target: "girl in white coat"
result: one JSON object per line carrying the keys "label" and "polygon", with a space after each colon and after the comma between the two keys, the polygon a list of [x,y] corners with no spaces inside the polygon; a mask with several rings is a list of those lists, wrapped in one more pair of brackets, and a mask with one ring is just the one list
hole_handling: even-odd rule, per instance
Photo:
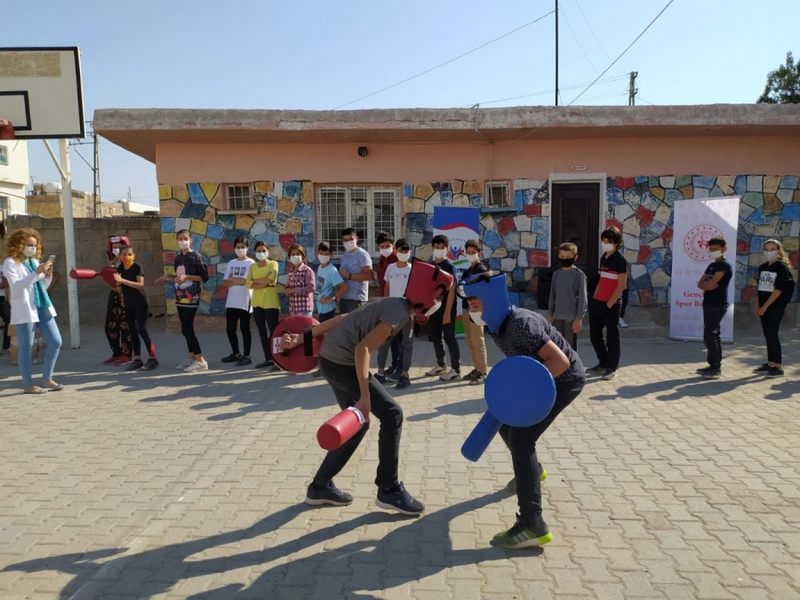
{"label": "girl in white coat", "polygon": [[[15,326],[19,347],[18,361],[25,394],[40,394],[49,391],[61,390],[62,386],[52,379],[54,368],[62,343],[61,335],[55,320],[56,312],[49,297],[47,290],[52,280],[53,266],[51,262],[40,263],[42,248],[40,235],[35,229],[23,228],[12,233],[7,240],[8,257],[3,264],[3,274],[8,283],[8,298],[11,316],[10,323]],[[46,344],[42,386],[33,385],[31,353],[34,339],[34,328],[37,322]]]}

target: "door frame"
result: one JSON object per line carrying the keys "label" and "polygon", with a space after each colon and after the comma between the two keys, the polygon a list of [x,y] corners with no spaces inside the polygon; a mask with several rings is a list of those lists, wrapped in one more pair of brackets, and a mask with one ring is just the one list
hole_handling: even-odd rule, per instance
{"label": "door frame", "polygon": [[[600,235],[605,228],[607,210],[608,206],[607,197],[607,173],[584,173],[549,173],[548,190],[550,201],[552,202],[554,184],[586,183],[599,183],[599,198],[598,241],[599,243]],[[553,246],[553,220],[551,211],[548,222],[550,245]],[[552,252],[548,251],[548,267],[552,268]],[[598,256],[602,255],[600,254],[598,246]]]}

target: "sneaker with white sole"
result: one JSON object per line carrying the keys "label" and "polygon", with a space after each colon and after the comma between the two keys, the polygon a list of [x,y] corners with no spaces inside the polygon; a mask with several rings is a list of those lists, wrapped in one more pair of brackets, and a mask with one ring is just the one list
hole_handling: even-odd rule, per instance
{"label": "sneaker with white sole", "polygon": [[460,372],[453,369],[450,370],[439,376],[440,381],[450,381],[461,378]]}
{"label": "sneaker with white sole", "polygon": [[176,370],[182,371],[186,369],[194,363],[196,361],[192,358],[187,358],[187,359],[183,361],[183,362],[176,366]]}
{"label": "sneaker with white sole", "polygon": [[209,367],[207,361],[203,360],[204,361],[195,361],[183,370],[186,372],[192,372],[207,371]]}
{"label": "sneaker with white sole", "polygon": [[327,505],[336,506],[347,506],[353,502],[353,497],[349,494],[338,489],[331,480],[326,487],[319,487],[312,483],[308,486],[306,497],[304,501],[306,505],[317,506]]}
{"label": "sneaker with white sole", "polygon": [[440,375],[448,371],[447,367],[443,365],[437,365],[425,372],[425,376],[433,376]]}
{"label": "sneaker with white sole", "polygon": [[377,496],[376,505],[381,508],[396,511],[408,515],[418,515],[424,512],[424,505],[420,502],[411,496],[404,486],[401,481],[392,491],[386,491],[379,489]]}
{"label": "sneaker with white sole", "polygon": [[628,325],[622,317],[620,317],[619,320],[619,327],[622,328],[628,328]]}

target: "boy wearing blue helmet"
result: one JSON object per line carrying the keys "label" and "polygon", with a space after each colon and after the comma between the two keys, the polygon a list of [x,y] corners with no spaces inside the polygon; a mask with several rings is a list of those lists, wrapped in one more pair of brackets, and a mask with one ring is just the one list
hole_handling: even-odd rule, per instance
{"label": "boy wearing blue helmet", "polygon": [[506,275],[495,270],[473,276],[464,281],[458,291],[469,303],[469,316],[475,323],[486,327],[497,345],[506,356],[529,356],[543,363],[554,377],[557,392],[554,406],[545,419],[531,427],[513,427],[502,425],[500,435],[511,452],[519,510],[517,522],[509,529],[494,536],[493,544],[511,549],[539,546],[552,540],[552,535],[542,515],[541,487],[542,469],[536,454],[536,442],[554,420],[582,391],[585,381],[585,371],[580,358],[563,336],[543,317],[535,312],[511,305],[507,290]]}

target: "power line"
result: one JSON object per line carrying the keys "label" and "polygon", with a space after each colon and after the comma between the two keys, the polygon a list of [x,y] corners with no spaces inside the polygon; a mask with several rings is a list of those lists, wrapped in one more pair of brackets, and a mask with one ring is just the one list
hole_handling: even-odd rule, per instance
{"label": "power line", "polygon": [[[470,106],[480,105],[480,106],[502,102],[527,98],[542,95],[552,94],[555,90],[551,89],[528,93],[516,96],[474,103]],[[560,91],[567,90],[578,89],[590,82],[583,82],[568,86],[560,87]],[[616,81],[622,79],[627,79],[630,74],[625,74],[603,79],[600,81],[607,82]]]}
{"label": "power line", "polygon": [[610,56],[603,46],[591,25],[583,10],[579,0],[574,0],[581,14],[597,44],[609,60],[611,60]]}
{"label": "power line", "polygon": [[675,0],[668,0],[667,4],[662,9],[648,24],[642,31],[608,66],[603,72],[598,75],[598,77],[570,102],[568,106],[573,104],[604,75],[607,71],[611,69],[644,34],[656,21]]}
{"label": "power line", "polygon": [[360,97],[356,99],[340,105],[332,110],[338,110],[366,99],[398,86],[402,84],[422,76],[476,52],[491,44],[496,42],[541,21],[556,11],[551,11],[543,15],[484,43],[461,54],[436,65],[430,68]]}

